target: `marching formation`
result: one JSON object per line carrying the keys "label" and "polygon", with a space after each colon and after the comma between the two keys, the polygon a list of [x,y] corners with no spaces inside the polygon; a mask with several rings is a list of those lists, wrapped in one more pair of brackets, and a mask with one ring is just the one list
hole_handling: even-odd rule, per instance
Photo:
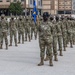
{"label": "marching formation", "polygon": [[[49,61],[49,65],[52,66],[53,66],[53,58],[54,56],[54,61],[58,61],[58,52],[59,50],[59,55],[62,56],[63,56],[63,51],[66,51],[66,47],[67,47],[69,43],[71,48],[73,48],[73,45],[75,45],[75,23],[74,18],[73,18],[70,16],[65,16],[61,15],[61,17],[57,16],[55,16],[55,17],[51,15],[50,17],[46,12],[43,14],[43,20],[41,24],[39,26],[39,39],[40,53],[40,63],[37,65],[40,66],[44,65],[44,61],[50,60]],[[46,57],[44,60],[45,54],[45,49],[46,51]]]}
{"label": "marching formation", "polygon": [[[16,17],[16,20],[14,16],[11,16],[11,18],[9,22],[6,20],[8,19],[6,19],[4,14],[1,15],[0,28],[0,49],[3,49],[3,38],[5,40],[6,50],[8,49],[8,46],[12,46],[13,36],[14,38],[15,46],[19,46],[17,45],[21,43],[21,40],[23,45],[25,40],[26,41],[29,40],[29,43],[31,41],[33,37],[33,32],[35,36],[35,39],[37,39],[37,33],[36,29],[37,31],[36,27],[37,28],[34,22],[33,18],[29,17],[30,16],[22,17],[24,16],[19,16],[18,20]],[[7,38],[8,34],[10,34],[10,44],[8,44],[8,36]],[[18,39],[17,37],[18,34]],[[21,39],[22,37],[22,41]]]}
{"label": "marching formation", "polygon": [[[4,14],[1,15],[0,26],[0,49],[3,49],[3,42],[4,44],[3,40],[5,40],[6,49],[7,51],[8,47],[12,46],[13,36],[14,38],[15,46],[17,47],[20,43],[24,44],[24,42],[28,41],[30,42],[33,38],[33,34],[36,41],[37,37],[38,36],[39,36],[39,40],[40,54],[40,63],[37,65],[40,66],[44,65],[44,61],[49,61],[49,65],[52,66],[53,66],[53,58],[54,56],[54,61],[58,61],[58,52],[59,50],[59,55],[62,56],[63,56],[63,51],[66,51],[66,47],[67,47],[69,43],[71,48],[73,48],[73,45],[75,45],[75,22],[73,18],[69,16],[60,16],[62,17],[56,16],[54,17],[53,15],[49,16],[47,13],[43,13],[43,16],[38,16],[37,21],[36,19],[36,23],[34,23],[34,18],[29,16],[24,16],[26,17],[20,16],[18,17],[20,18],[16,18],[16,20],[14,16],[11,16],[11,18],[9,22],[6,20],[8,19],[6,19]],[[8,40],[8,34],[11,34],[9,35],[10,37],[10,45],[8,42],[9,38]],[[46,52],[46,59],[45,56],[45,50]]]}

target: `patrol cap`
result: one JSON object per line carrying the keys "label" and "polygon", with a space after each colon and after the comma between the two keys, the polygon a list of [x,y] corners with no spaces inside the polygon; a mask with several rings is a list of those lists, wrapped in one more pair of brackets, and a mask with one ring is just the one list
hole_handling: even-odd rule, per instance
{"label": "patrol cap", "polygon": [[60,20],[59,19],[59,16],[58,15],[55,17],[56,21]]}
{"label": "patrol cap", "polygon": [[55,18],[51,15],[50,18],[51,21]]}
{"label": "patrol cap", "polygon": [[14,19],[14,16],[12,16],[10,17]]}
{"label": "patrol cap", "polygon": [[3,14],[2,13],[1,18],[4,18],[6,16]]}
{"label": "patrol cap", "polygon": [[65,18],[62,16],[61,19],[62,20]]}
{"label": "patrol cap", "polygon": [[30,17],[26,16],[26,20],[30,19],[28,18]]}
{"label": "patrol cap", "polygon": [[43,20],[46,21],[48,20],[49,16],[48,12],[44,12],[43,15]]}
{"label": "patrol cap", "polygon": [[22,19],[22,16],[19,16],[19,19]]}
{"label": "patrol cap", "polygon": [[48,12],[44,12],[43,15],[43,19],[44,17],[48,18],[49,17],[49,13]]}

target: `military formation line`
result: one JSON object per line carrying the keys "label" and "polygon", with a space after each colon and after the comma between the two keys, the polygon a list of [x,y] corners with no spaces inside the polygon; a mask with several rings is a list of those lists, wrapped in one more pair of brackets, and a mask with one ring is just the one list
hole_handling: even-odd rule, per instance
{"label": "military formation line", "polygon": [[[39,40],[40,54],[40,63],[37,65],[40,66],[44,65],[44,61],[48,61],[49,59],[49,65],[52,66],[53,66],[53,58],[54,56],[54,61],[58,61],[58,52],[59,50],[59,55],[62,56],[63,56],[63,51],[66,51],[66,47],[67,47],[69,43],[71,48],[73,48],[73,45],[75,45],[75,19],[69,16],[60,16],[62,17],[56,16],[54,17],[53,15],[49,16],[45,13],[44,12],[43,16],[39,16],[36,21],[36,23],[34,23],[34,19],[33,18],[29,16],[23,17],[24,16],[19,16],[19,18],[18,19],[13,16],[11,16],[11,18],[9,22],[6,20],[8,19],[6,19],[4,14],[1,15],[0,26],[0,49],[3,49],[3,39],[5,40],[6,50],[8,50],[8,47],[12,46],[13,36],[14,38],[15,46],[18,46],[19,43],[20,45],[21,41],[23,45],[24,43],[24,42],[28,41],[30,42],[33,38],[33,33],[36,41],[37,37],[38,36],[39,36]],[[10,39],[7,38],[9,32],[10,36],[9,34],[10,38]],[[46,59],[45,56],[45,49],[46,51]],[[10,43],[8,43],[8,40],[10,40]],[[18,33],[18,37],[17,39],[17,35]],[[21,38],[22,36],[22,40]]]}

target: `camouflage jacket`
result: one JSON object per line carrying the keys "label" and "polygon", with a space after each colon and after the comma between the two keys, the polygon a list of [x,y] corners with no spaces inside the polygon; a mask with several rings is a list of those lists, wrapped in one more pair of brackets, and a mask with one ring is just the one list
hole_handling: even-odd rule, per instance
{"label": "camouflage jacket", "polygon": [[57,34],[58,36],[62,36],[62,32],[61,27],[62,22],[60,21],[56,23]]}
{"label": "camouflage jacket", "polygon": [[42,23],[39,27],[39,37],[42,39],[48,39],[52,38],[51,28],[48,23],[49,22],[42,22]]}
{"label": "camouflage jacket", "polygon": [[8,32],[8,22],[4,19],[2,19],[0,23],[0,25],[2,32]]}
{"label": "camouflage jacket", "polygon": [[24,27],[26,31],[26,29],[30,30],[30,22],[28,21],[26,23],[25,21]]}
{"label": "camouflage jacket", "polygon": [[12,31],[16,31],[17,29],[17,24],[15,20],[10,20],[9,25],[10,30]]}
{"label": "camouflage jacket", "polygon": [[23,21],[21,20],[22,21],[18,20],[18,27],[17,25],[18,31],[24,31],[24,25],[25,25]]}

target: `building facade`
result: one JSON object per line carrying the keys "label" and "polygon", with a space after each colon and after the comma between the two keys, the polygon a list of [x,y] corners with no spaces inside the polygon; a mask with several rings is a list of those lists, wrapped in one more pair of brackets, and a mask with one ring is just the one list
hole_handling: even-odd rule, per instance
{"label": "building facade", "polygon": [[72,5],[74,9],[75,3],[74,2],[75,0],[42,0],[43,10],[43,12],[49,12],[51,14],[71,14],[72,12]]}
{"label": "building facade", "polygon": [[49,12],[49,14],[57,14],[58,6],[58,0],[42,0],[43,12]]}
{"label": "building facade", "polygon": [[58,14],[71,14],[72,10],[72,0],[58,0],[58,5],[59,3],[58,8]]}
{"label": "building facade", "polygon": [[[15,2],[20,1],[22,4],[23,12],[30,15],[31,13],[32,15],[33,5],[33,1],[35,0],[0,0],[0,16],[3,12],[5,15],[9,15],[10,14],[9,9],[10,4],[11,2]],[[39,14],[41,14],[42,8],[42,0],[36,0],[37,10],[38,8]]]}

